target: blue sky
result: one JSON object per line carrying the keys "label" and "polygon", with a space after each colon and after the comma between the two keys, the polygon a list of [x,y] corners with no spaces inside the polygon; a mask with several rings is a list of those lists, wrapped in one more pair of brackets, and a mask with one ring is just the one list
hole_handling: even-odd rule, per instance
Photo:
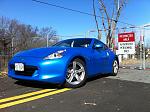
{"label": "blue sky", "polygon": [[[59,35],[78,35],[80,34],[85,35],[88,30],[91,30],[96,29],[95,24],[94,18],[92,16],[84,15],[79,13],[73,12],[68,11],[54,7],[49,6],[36,3],[31,0],[0,0],[0,16],[5,16],[12,19],[16,19],[23,23],[28,24],[35,26],[43,27],[47,26],[51,26],[56,30]],[[124,22],[129,23],[140,26],[145,24],[149,24],[150,22],[150,13],[149,15],[150,7],[150,0],[128,0],[128,2],[126,6],[123,10],[121,15],[120,20]],[[92,0],[40,0],[42,1],[66,7],[79,10],[84,12],[93,13],[92,6]],[[127,26],[127,25],[119,23],[117,27],[122,27]],[[92,32],[91,36],[96,36],[96,34]],[[109,0],[105,0],[109,2],[111,1]]]}

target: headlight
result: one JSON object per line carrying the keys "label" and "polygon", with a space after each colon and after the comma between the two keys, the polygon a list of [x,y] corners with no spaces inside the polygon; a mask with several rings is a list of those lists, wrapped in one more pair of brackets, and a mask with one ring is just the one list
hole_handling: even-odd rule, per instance
{"label": "headlight", "polygon": [[55,59],[62,58],[63,57],[63,53],[67,50],[62,50],[58,51],[49,55],[43,59],[46,59],[44,60],[51,59]]}

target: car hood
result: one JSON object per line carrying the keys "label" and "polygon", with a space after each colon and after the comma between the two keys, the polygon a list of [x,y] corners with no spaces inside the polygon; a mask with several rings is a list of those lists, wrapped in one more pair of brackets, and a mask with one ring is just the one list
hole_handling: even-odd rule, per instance
{"label": "car hood", "polygon": [[43,58],[47,56],[60,50],[64,50],[67,48],[53,47],[50,47],[46,48],[37,48],[29,50],[22,51],[16,54],[15,56],[24,57],[34,57]]}

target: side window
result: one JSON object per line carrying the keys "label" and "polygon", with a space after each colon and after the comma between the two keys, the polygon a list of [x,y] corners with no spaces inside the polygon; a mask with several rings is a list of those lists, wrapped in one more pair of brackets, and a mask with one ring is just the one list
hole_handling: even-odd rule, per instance
{"label": "side window", "polygon": [[103,48],[104,50],[104,44],[100,41],[99,40],[95,40],[94,43],[93,47],[95,47],[97,45],[102,45],[103,46],[102,50]]}
{"label": "side window", "polygon": [[94,42],[93,48],[94,47],[98,44],[102,44],[100,41],[96,40]]}
{"label": "side window", "polygon": [[107,50],[108,48],[108,46],[104,44],[104,49]]}
{"label": "side window", "polygon": [[93,47],[94,47],[98,44],[100,44],[104,47],[101,49],[105,50],[109,49],[107,48],[109,47],[100,41],[99,40],[95,40]]}

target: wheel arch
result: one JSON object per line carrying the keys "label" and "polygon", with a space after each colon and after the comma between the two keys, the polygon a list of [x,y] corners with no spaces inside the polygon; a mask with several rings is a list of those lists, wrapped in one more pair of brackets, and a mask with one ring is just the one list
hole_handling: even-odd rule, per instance
{"label": "wheel arch", "polygon": [[81,59],[84,63],[86,66],[86,59],[82,56],[75,56],[69,61],[71,62],[76,59]]}

